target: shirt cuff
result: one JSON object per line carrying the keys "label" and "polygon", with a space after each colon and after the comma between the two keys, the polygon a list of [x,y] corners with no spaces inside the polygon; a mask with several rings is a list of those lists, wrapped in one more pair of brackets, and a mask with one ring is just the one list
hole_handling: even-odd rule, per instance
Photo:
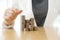
{"label": "shirt cuff", "polygon": [[3,28],[4,28],[8,29],[13,28],[14,24],[14,22],[13,22],[9,25],[5,25],[7,24],[3,23]]}

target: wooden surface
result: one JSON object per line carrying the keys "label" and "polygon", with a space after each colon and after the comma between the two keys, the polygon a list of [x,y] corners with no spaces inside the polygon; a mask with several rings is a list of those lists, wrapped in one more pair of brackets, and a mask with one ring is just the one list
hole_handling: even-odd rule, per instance
{"label": "wooden surface", "polygon": [[21,32],[17,32],[13,29],[2,29],[4,30],[0,29],[0,40],[47,40],[45,33],[45,32],[44,28],[41,27],[37,30],[39,31],[27,31]]}
{"label": "wooden surface", "polygon": [[24,40],[47,40],[44,29],[43,28],[39,28],[39,30],[38,31],[34,31],[28,32],[30,31],[26,32],[27,31],[23,32],[22,31],[21,39]]}

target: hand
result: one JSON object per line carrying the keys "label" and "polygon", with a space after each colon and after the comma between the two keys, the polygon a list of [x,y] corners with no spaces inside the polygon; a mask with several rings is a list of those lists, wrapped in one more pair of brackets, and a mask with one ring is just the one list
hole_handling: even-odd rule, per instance
{"label": "hand", "polygon": [[16,18],[20,13],[21,15],[22,10],[18,10],[18,9],[13,8],[11,9],[7,9],[5,12],[4,17],[5,21],[4,19],[6,25],[7,23],[8,25],[12,23]]}

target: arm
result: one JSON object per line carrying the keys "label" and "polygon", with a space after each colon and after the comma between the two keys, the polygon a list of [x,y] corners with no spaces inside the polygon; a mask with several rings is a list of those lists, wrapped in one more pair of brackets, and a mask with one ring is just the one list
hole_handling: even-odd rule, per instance
{"label": "arm", "polygon": [[15,23],[14,22],[14,21],[19,14],[21,14],[22,10],[17,10],[19,9],[11,8],[13,9],[8,9],[5,11],[4,18],[4,25],[9,27],[10,26]]}

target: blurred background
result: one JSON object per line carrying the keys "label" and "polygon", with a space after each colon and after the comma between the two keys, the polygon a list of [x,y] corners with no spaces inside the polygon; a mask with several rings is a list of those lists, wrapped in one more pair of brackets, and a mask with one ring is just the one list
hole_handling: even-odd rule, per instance
{"label": "blurred background", "polygon": [[[17,19],[15,21],[14,29],[18,37],[21,35],[21,31],[20,30],[21,29],[20,26],[21,26],[20,20],[21,21],[21,15],[28,15],[26,16],[26,19],[28,19],[32,17],[32,18],[35,18],[35,20],[36,22],[35,23],[37,23],[38,26],[43,27],[45,29],[45,32],[48,39],[50,39],[50,40],[57,40],[58,37],[60,37],[60,5],[59,5],[59,2],[60,2],[59,0],[57,0],[56,1],[54,0],[52,1],[52,0],[50,0],[48,1],[48,0],[44,0],[45,2],[43,3],[43,0],[40,1],[35,1],[34,0],[32,1],[33,4],[32,4],[32,6],[31,6],[31,1],[28,0],[28,1],[24,1],[24,0],[22,0],[20,1],[20,5],[19,6],[16,4],[16,5],[14,5],[16,7],[16,5],[17,5],[18,9],[21,9],[24,10],[23,13],[21,15],[18,15]],[[0,0],[0,38],[1,38],[1,40],[3,40],[5,38],[3,37],[3,33],[2,32],[3,32],[3,29],[2,28],[4,27],[2,25],[3,24],[3,21],[4,20],[3,17],[4,17],[4,13],[7,8],[11,8],[13,6],[13,1],[12,0]],[[30,5],[25,3],[26,2],[30,3]],[[13,33],[14,34],[13,30],[11,33]],[[40,10],[39,8],[41,8]],[[45,3],[46,3],[46,6]],[[25,14],[28,13],[28,14]],[[20,6],[20,5],[22,5]],[[29,5],[27,6],[27,5]],[[39,5],[41,5],[39,6]],[[32,7],[32,9],[31,8]],[[47,8],[45,9],[45,8]],[[35,13],[33,14],[33,13]],[[7,31],[6,32],[7,33]],[[18,3],[19,4],[19,3]],[[49,4],[48,4],[49,3]],[[31,6],[31,7],[30,7]],[[37,11],[36,11],[37,10]],[[32,12],[33,11],[33,12]],[[44,12],[43,12],[44,11]],[[31,14],[30,14],[31,13]],[[36,14],[37,13],[37,14]],[[37,32],[38,33],[38,32]],[[39,32],[40,33],[40,32]],[[2,35],[1,34],[2,34]],[[56,38],[56,39],[55,39]]]}

